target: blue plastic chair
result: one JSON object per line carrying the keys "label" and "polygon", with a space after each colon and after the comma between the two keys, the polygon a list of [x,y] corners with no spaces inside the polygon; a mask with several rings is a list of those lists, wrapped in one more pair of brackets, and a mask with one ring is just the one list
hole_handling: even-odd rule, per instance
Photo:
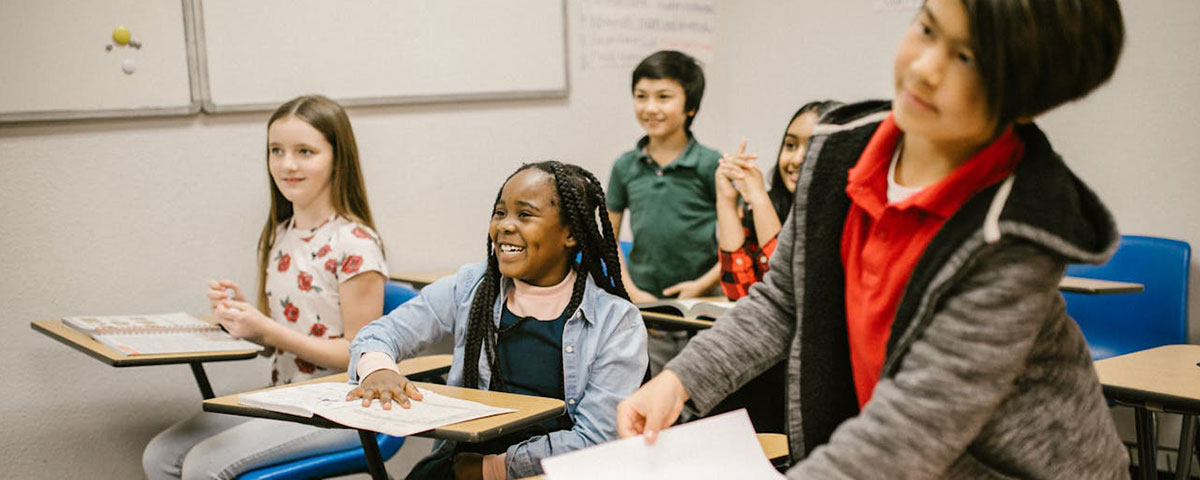
{"label": "blue plastic chair", "polygon": [[[1068,313],[1081,327],[1095,360],[1131,353],[1165,345],[1188,343],[1187,312],[1188,275],[1191,248],[1186,242],[1154,237],[1129,235],[1121,237],[1121,244],[1111,260],[1102,266],[1070,266],[1067,275],[1099,279],[1142,283],[1145,291],[1133,294],[1096,295],[1064,293]],[[1121,404],[1135,408],[1139,466],[1156,464],[1157,439],[1154,410],[1148,408],[1147,399],[1121,395]],[[1159,410],[1182,414],[1177,477],[1188,475],[1195,435],[1195,412]],[[1157,469],[1142,467],[1139,472],[1141,478],[1157,478]]]}
{"label": "blue plastic chair", "polygon": [[628,241],[619,241],[619,246],[621,251],[627,260],[632,248],[632,242]]}
{"label": "blue plastic chair", "polygon": [[[321,478],[368,471],[365,456],[361,445],[340,451],[312,456],[276,465],[269,466],[245,472],[238,477],[239,480],[288,480]],[[384,307],[385,314],[418,295],[417,291],[393,282],[387,282],[385,286]],[[376,437],[381,456],[385,461],[393,456],[404,444],[405,438],[378,433]]]}
{"label": "blue plastic chair", "polygon": [[1070,265],[1066,275],[1089,278],[1139,283],[1145,286],[1144,292],[1129,294],[1099,294],[1063,293],[1069,315],[1077,322],[1084,334],[1095,360],[1102,359],[1164,345],[1188,343],[1187,309],[1188,275],[1191,247],[1185,242],[1157,237],[1126,235],[1121,237],[1121,244],[1110,261],[1103,265]]}

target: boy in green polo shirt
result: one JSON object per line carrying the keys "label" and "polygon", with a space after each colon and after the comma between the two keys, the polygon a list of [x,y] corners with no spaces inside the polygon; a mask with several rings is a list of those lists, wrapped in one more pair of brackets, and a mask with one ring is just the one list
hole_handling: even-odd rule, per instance
{"label": "boy in green polo shirt", "polygon": [[[629,210],[634,243],[622,273],[624,283],[632,301],[636,303],[667,297],[689,298],[713,294],[720,274],[715,233],[715,172],[721,154],[696,142],[690,129],[702,97],[705,83],[702,69],[692,57],[677,51],[659,51],[644,59],[632,73],[632,88],[635,116],[646,133],[635,148],[619,157],[612,170],[607,191],[608,212],[617,236],[625,210]],[[650,339],[651,370],[655,373],[685,345],[687,336],[652,331]]]}

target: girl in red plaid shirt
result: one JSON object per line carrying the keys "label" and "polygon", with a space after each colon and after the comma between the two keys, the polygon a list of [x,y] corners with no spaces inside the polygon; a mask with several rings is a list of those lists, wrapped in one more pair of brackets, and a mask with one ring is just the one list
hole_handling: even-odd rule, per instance
{"label": "girl in red plaid shirt", "polygon": [[775,248],[776,238],[791,207],[800,169],[813,128],[820,116],[838,104],[831,101],[816,101],[804,105],[792,116],[784,135],[773,173],[769,192],[765,187],[763,174],[756,165],[756,155],[746,154],[744,140],[735,155],[723,157],[715,174],[717,190],[717,229],[722,291],[731,300],[736,300],[746,295],[751,285],[762,279],[768,268],[768,260]]}

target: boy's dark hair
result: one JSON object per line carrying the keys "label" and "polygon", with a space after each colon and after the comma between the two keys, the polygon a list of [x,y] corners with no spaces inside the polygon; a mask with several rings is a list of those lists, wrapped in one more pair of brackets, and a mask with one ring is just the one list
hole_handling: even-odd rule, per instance
{"label": "boy's dark hair", "polygon": [[[618,244],[605,208],[606,203],[602,185],[593,174],[579,166],[552,161],[521,165],[505,182],[526,169],[535,168],[552,176],[561,220],[577,241],[577,246],[568,252],[569,264],[578,271],[570,300],[565,310],[567,318],[579,307],[589,274],[601,288],[628,301],[628,295],[621,280],[621,272],[617,252]],[[492,389],[502,389],[504,382],[496,354],[498,331],[493,318],[493,308],[499,292],[500,272],[490,236],[487,241],[487,269],[472,301],[467,328],[463,371],[465,387],[478,388],[480,380],[478,364],[481,351],[486,354],[491,373]],[[493,205],[499,202],[502,185]],[[578,264],[574,264],[577,253],[581,256]]]}
{"label": "boy's dark hair", "polygon": [[[781,224],[785,221],[790,212],[796,193],[788,191],[779,169],[778,154],[777,159],[772,168],[773,172],[768,196]],[[810,102],[802,106],[796,111],[787,124],[787,127],[800,116],[811,112],[816,114],[818,118],[842,103],[828,100]],[[748,215],[742,220],[754,232],[752,216]],[[787,135],[785,126],[785,134],[781,139],[780,153],[783,147]],[[766,238],[759,241],[766,241]]]}
{"label": "boy's dark hair", "polygon": [[969,20],[972,48],[981,75],[989,110],[1002,126],[1016,120],[1041,114],[1064,103],[1084,97],[1111,77],[1123,47],[1124,31],[1122,15],[1117,0],[962,0]]}
{"label": "boy's dark hair", "polygon": [[705,87],[705,80],[702,68],[693,57],[678,51],[666,50],[656,52],[642,60],[632,72],[631,92],[635,89],[638,82],[643,78],[656,79],[671,79],[679,82],[685,92],[685,114],[692,112],[687,117],[684,126],[685,130],[690,131],[690,126],[699,110]]}

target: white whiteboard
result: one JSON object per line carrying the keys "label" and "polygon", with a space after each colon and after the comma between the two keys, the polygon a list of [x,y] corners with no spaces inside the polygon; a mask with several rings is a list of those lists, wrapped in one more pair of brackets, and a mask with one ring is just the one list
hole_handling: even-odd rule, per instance
{"label": "white whiteboard", "polygon": [[[185,1],[105,0],[3,0],[0,7],[0,122],[14,122],[123,116],[153,116],[196,113],[200,102],[195,102],[190,81],[187,29],[190,6]],[[126,26],[142,48],[115,45],[111,35],[116,26]],[[136,66],[132,74],[123,72],[122,63],[128,60]]]}
{"label": "white whiteboard", "polygon": [[197,0],[197,29],[201,95],[205,112],[221,112],[270,109],[299,94],[320,93],[347,105],[565,96],[567,91],[565,0],[254,0]]}

